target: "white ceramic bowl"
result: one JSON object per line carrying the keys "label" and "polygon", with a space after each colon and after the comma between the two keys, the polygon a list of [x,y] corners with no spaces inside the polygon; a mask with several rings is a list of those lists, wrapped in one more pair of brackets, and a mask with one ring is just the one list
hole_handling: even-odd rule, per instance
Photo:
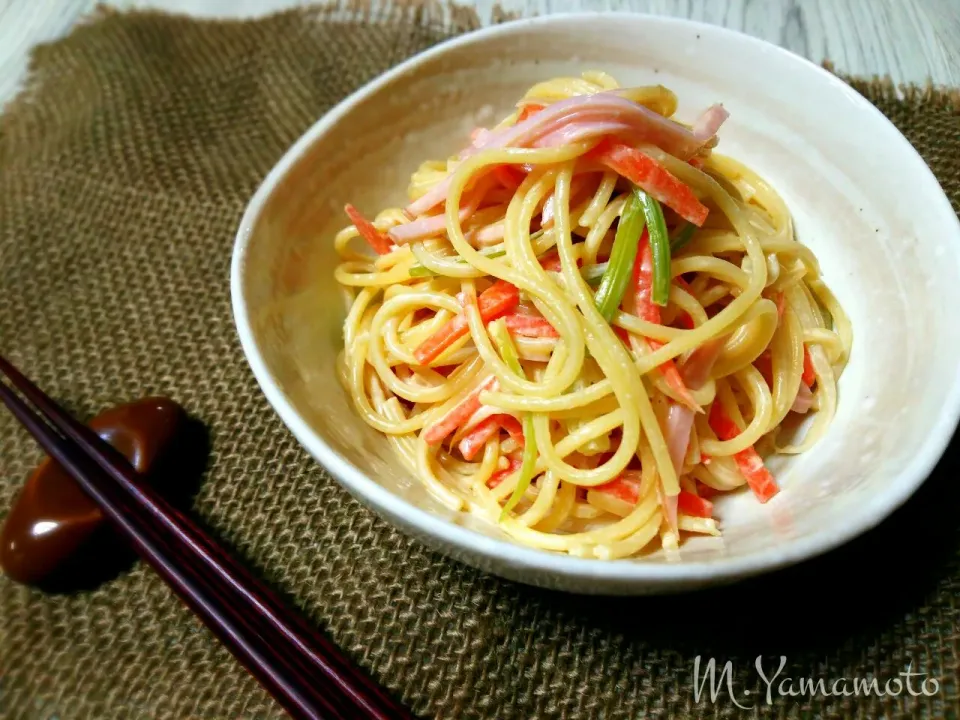
{"label": "white ceramic bowl", "polygon": [[[233,307],[241,343],[266,397],[305,448],[358,499],[429,546],[469,564],[521,582],[584,593],[635,594],[670,592],[732,581],[806,559],[840,545],[882,521],[922,484],[949,442],[960,414],[960,325],[950,317],[960,305],[960,224],[932,173],[900,133],[864,98],[821,68],[770,44],[717,27],[662,17],[607,13],[558,16],[509,23],[457,38],[405,62],[358,91],[320,119],[281,159],[250,202],[237,235],[232,268]],[[520,547],[483,521],[445,510],[403,469],[384,439],[358,419],[334,372],[335,355],[341,346],[342,299],[332,276],[336,258],[331,237],[346,222],[341,209],[349,201],[369,210],[403,203],[408,176],[422,159],[446,157],[462,147],[482,108],[502,117],[528,87],[551,76],[603,69],[624,84],[664,84],[679,94],[679,118],[688,120],[709,104],[721,100],[732,115],[721,131],[719,151],[742,160],[772,182],[793,213],[799,238],[818,255],[827,282],[850,315],[855,335],[851,360],[841,382],[838,414],[828,434],[812,451],[775,467],[783,492],[763,507],[747,494],[720,502],[724,538],[697,538],[685,544],[679,563],[656,554],[644,559],[609,562],[576,558]]]}

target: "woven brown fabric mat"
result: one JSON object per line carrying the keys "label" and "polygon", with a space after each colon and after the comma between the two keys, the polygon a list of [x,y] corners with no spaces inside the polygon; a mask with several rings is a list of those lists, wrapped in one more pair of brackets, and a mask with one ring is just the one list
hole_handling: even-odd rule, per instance
{"label": "woven brown fabric mat", "polygon": [[[232,321],[227,282],[233,236],[247,199],[293,140],[335,102],[386,68],[472,24],[469,14],[451,18],[433,8],[366,17],[292,12],[250,22],[199,22],[154,14],[106,15],[36,53],[29,88],[0,118],[0,349],[52,394],[88,417],[106,405],[157,392],[173,396],[210,427],[213,458],[195,506],[197,513],[261,573],[423,717],[448,718],[835,717],[956,717],[960,699],[960,541],[957,443],[913,501],[875,532],[820,560],[725,589],[669,598],[616,600],[572,597],[505,582],[439,557],[401,535],[357,504],[308,457],[267,406],[242,355]],[[86,594],[44,595],[0,578],[0,717],[11,719],[277,718],[281,710],[147,568],[139,563],[121,577]],[[924,156],[960,211],[960,114],[948,95],[914,89],[902,100],[884,83],[858,82],[856,86],[897,125]],[[40,453],[6,413],[0,413],[0,502],[5,509]],[[696,657],[732,662],[736,698],[694,701],[693,670]],[[914,693],[923,679],[939,681],[936,695],[842,693],[857,678],[893,679],[910,667]],[[825,680],[827,693],[779,698],[777,683],[785,677]],[[768,678],[785,659],[768,708],[765,684],[753,665],[760,654]]]}

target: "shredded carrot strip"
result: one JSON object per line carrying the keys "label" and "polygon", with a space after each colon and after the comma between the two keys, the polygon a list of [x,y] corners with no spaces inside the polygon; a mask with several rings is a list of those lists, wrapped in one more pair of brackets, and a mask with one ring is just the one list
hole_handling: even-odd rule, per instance
{"label": "shredded carrot strip", "polygon": [[351,204],[346,204],[345,209],[346,213],[361,235],[372,248],[376,252],[381,255],[385,255],[391,252],[391,243],[386,236],[382,233],[369,221]]}
{"label": "shredded carrot strip", "polygon": [[[735,454],[734,459],[749,486],[761,503],[765,503],[775,496],[779,490],[772,475],[767,469],[757,451],[751,446]],[[740,430],[730,417],[726,413],[719,401],[714,401],[712,405],[709,420],[710,426],[721,440],[731,440],[740,434]]]}

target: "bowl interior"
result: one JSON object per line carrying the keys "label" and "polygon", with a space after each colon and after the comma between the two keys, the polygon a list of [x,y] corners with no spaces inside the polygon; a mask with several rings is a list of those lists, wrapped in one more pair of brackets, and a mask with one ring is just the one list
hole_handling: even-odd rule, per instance
{"label": "bowl interior", "polygon": [[[819,258],[826,281],[850,316],[854,331],[853,355],[840,384],[840,408],[828,435],[809,453],[774,464],[783,493],[763,507],[746,494],[719,501],[723,539],[697,538],[686,543],[683,563],[773,565],[828,546],[875,523],[916,488],[949,439],[957,416],[959,336],[947,314],[960,304],[958,220],[922,160],[882,116],[839,80],[778,49],[728,31],[671,20],[622,15],[571,17],[518,23],[450,44],[392,72],[322,119],[278,167],[255,200],[240,236],[237,286],[249,320],[250,336],[276,394],[303,423],[300,439],[318,457],[329,450],[408,504],[492,538],[505,537],[483,521],[445,510],[402,468],[386,441],[359,419],[337,379],[335,360],[340,347],[344,302],[332,275],[337,259],[331,238],[347,222],[341,208],[350,201],[370,216],[386,206],[403,206],[409,174],[425,159],[443,159],[465,146],[470,129],[500,119],[528,87],[547,78],[595,69],[611,73],[623,85],[662,83],[678,93],[680,119],[690,119],[712,102],[723,102],[732,115],[721,131],[718,150],[755,168],[781,194],[793,216],[798,236]],[[642,561],[620,562],[626,568],[666,561],[659,552]],[[346,478],[349,489],[363,496],[362,487]]]}

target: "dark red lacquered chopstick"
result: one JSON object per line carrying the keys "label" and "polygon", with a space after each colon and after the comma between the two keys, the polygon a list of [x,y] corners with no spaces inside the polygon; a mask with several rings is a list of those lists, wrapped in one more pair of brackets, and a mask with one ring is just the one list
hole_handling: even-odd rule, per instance
{"label": "dark red lacquered chopstick", "polygon": [[334,644],[314,630],[209,537],[141,481],[124,457],[57,405],[5,359],[0,356],[0,372],[41,411],[47,423],[7,386],[0,381],[0,398],[51,455],[73,475],[88,494],[130,539],[137,550],[293,716],[308,718],[410,718],[414,717],[370,678],[350,662]]}
{"label": "dark red lacquered chopstick", "polygon": [[133,498],[135,504],[151,515],[151,520],[173,533],[179,542],[190,549],[207,571],[231,587],[241,597],[234,602],[251,606],[242,617],[259,632],[279,633],[298,651],[282,655],[283,662],[300,666],[305,673],[314,674],[319,670],[369,718],[411,717],[398,705],[368,676],[360,671],[345,658],[336,646],[287,609],[274,594],[260,583],[241,565],[149,487],[137,482],[137,475],[126,459],[89,429],[72,418],[0,355],[0,369],[23,394],[30,399],[63,434],[74,441]]}

